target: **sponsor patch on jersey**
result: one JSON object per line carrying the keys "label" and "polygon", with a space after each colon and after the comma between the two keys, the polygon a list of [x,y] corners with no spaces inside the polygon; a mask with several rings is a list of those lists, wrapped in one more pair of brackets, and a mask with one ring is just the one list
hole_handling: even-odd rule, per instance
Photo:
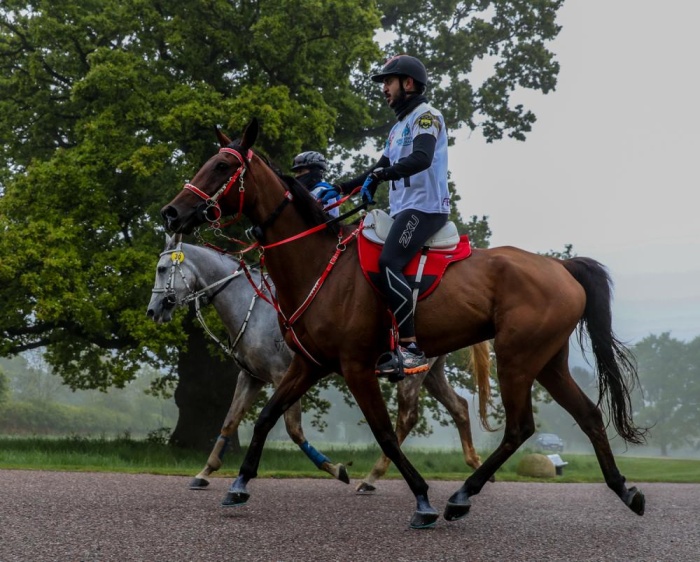
{"label": "sponsor patch on jersey", "polygon": [[432,127],[434,122],[434,116],[430,112],[426,112],[418,118],[417,122],[419,127],[423,129],[427,129]]}

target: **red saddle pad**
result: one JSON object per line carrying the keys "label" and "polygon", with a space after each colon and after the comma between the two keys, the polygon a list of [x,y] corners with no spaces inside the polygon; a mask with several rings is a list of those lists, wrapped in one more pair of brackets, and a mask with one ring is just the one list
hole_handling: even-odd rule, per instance
{"label": "red saddle pad", "polygon": [[[460,241],[456,247],[447,249],[432,249],[428,251],[428,256],[420,283],[418,300],[422,300],[431,294],[438,286],[449,264],[458,261],[465,259],[471,255],[471,247],[467,235],[461,235]],[[370,241],[360,233],[358,237],[358,247],[359,259],[364,275],[373,288],[379,292],[377,281],[379,274],[378,260],[382,249],[382,245]],[[414,288],[421,253],[417,253],[403,271],[410,285]]]}

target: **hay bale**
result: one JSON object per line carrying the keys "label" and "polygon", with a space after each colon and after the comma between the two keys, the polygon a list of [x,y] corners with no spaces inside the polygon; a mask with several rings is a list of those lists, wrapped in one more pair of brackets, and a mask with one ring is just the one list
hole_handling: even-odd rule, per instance
{"label": "hay bale", "polygon": [[554,478],[556,475],[556,470],[554,464],[547,456],[540,454],[527,454],[522,457],[516,469],[518,475],[537,478]]}

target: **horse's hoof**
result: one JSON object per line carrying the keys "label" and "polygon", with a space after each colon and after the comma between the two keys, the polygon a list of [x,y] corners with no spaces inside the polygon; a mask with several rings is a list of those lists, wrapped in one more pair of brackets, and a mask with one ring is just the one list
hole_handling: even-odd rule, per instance
{"label": "horse's hoof", "polygon": [[434,510],[431,511],[416,511],[413,515],[410,522],[410,528],[415,529],[425,529],[435,527],[439,514]]}
{"label": "horse's hoof", "polygon": [[466,503],[455,503],[448,501],[443,514],[445,521],[456,521],[465,517],[469,513],[471,505],[470,501],[467,497]]}
{"label": "horse's hoof", "polygon": [[221,503],[222,507],[236,507],[241,506],[246,504],[249,499],[250,495],[248,492],[242,491],[236,492],[228,492],[226,496]]}
{"label": "horse's hoof", "polygon": [[205,479],[196,477],[192,479],[189,485],[189,490],[202,490],[207,488],[209,484],[209,481]]}
{"label": "horse's hoof", "polygon": [[347,484],[350,484],[350,480],[347,469],[346,468],[343,464],[339,464],[338,467],[338,472],[337,479]]}
{"label": "horse's hoof", "polygon": [[356,490],[357,494],[368,494],[372,493],[376,491],[376,487],[370,484],[365,482],[362,482],[357,485]]}
{"label": "horse's hoof", "polygon": [[626,496],[624,500],[627,506],[635,513],[640,516],[643,516],[645,511],[645,497],[643,493],[635,487],[631,487],[627,492]]}

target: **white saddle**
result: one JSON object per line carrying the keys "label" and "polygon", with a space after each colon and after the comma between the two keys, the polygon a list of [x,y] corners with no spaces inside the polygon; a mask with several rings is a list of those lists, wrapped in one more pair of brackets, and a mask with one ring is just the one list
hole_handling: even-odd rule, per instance
{"label": "white saddle", "polygon": [[[393,223],[393,219],[385,212],[379,209],[373,209],[364,217],[364,226],[361,233],[369,240],[379,244],[383,244],[390,229]],[[425,246],[438,249],[449,249],[455,247],[460,241],[460,237],[456,227],[452,221],[448,221],[445,225],[426,242]]]}

